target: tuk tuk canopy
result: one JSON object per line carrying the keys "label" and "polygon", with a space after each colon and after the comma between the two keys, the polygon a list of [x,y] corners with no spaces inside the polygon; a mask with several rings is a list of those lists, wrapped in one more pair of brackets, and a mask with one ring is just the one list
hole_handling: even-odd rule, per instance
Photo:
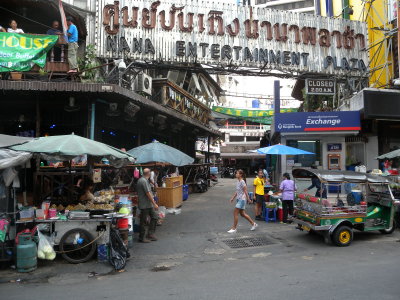
{"label": "tuk tuk canopy", "polygon": [[343,171],[323,170],[313,169],[297,168],[292,170],[293,178],[306,178],[304,179],[316,177],[322,182],[347,182],[360,183],[364,182],[373,183],[390,183],[387,179],[381,176],[372,175],[370,174],[351,171]]}

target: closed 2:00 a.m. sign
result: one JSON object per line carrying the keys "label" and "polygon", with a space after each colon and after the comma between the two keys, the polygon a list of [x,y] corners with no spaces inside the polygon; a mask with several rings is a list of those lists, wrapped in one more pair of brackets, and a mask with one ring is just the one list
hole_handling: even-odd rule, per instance
{"label": "closed 2:00 a.m. sign", "polygon": [[334,95],[335,93],[335,80],[333,79],[306,79],[306,93],[312,95]]}

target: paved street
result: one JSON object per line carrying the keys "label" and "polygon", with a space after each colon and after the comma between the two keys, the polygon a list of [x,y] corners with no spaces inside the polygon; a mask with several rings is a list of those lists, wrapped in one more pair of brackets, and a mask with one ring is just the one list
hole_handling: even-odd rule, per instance
{"label": "paved street", "polygon": [[[234,186],[234,179],[223,179],[205,194],[192,194],[184,204],[180,215],[168,215],[164,225],[158,228],[159,241],[149,244],[134,244],[133,256],[128,263],[126,272],[111,275],[103,274],[93,277],[87,276],[91,266],[98,268],[94,262],[81,266],[77,266],[58,269],[59,274],[40,281],[0,284],[1,299],[170,299],[361,299],[400,299],[400,294],[400,231],[388,236],[377,233],[356,233],[353,244],[349,247],[341,248],[325,244],[320,236],[309,234],[295,230],[293,225],[259,223],[258,229],[254,232],[249,231],[250,226],[241,218],[236,237],[264,237],[267,245],[258,247],[233,250],[222,241],[233,237],[225,232],[231,227],[233,206],[227,203]],[[248,206],[247,211],[254,217],[253,206]]]}

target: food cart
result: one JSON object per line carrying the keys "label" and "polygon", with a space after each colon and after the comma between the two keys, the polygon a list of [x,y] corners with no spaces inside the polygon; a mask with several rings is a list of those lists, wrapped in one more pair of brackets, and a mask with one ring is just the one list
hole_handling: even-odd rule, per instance
{"label": "food cart", "polygon": [[[329,193],[327,199],[318,198],[311,195],[299,193],[296,196],[296,204],[293,221],[298,224],[298,229],[323,234],[326,243],[332,242],[338,246],[349,246],[353,239],[353,230],[366,231],[373,231],[378,230],[384,234],[391,234],[395,229],[395,221],[394,216],[396,207],[400,202],[394,199],[388,180],[381,176],[376,176],[368,174],[349,171],[328,171],[298,168],[291,171],[296,181],[310,181],[313,177],[321,181],[323,187],[329,190],[336,190],[335,194]],[[301,182],[297,182],[297,186],[301,186]]]}
{"label": "food cart", "polygon": [[[38,168],[38,173],[43,173],[41,178],[46,178],[49,182],[49,193],[45,194],[45,198],[40,198],[41,206],[35,201],[36,207],[25,208],[20,205],[20,210],[13,213],[17,232],[26,229],[31,229],[40,224],[43,231],[47,233],[61,255],[68,261],[72,263],[80,263],[89,260],[93,255],[98,247],[105,251],[106,246],[109,242],[110,234],[112,230],[113,220],[123,216],[114,212],[115,194],[113,189],[103,190],[95,194],[92,201],[86,204],[78,203],[74,189],[74,176],[78,174],[83,177],[93,177],[95,171],[88,162],[88,171],[73,168],[71,162],[74,157],[81,155],[92,157],[106,158],[114,165],[119,167],[134,161],[132,156],[107,145],[73,135],[39,138],[25,144],[9,147],[17,151],[25,151],[29,153],[36,153],[36,157],[46,160],[56,160],[68,162],[66,167],[59,168],[55,167],[47,170],[42,166]],[[35,184],[43,183],[42,179]],[[42,190],[39,194],[43,194]]]}
{"label": "food cart", "polygon": [[176,176],[172,177],[165,178],[165,187],[157,187],[156,189],[158,200],[158,204],[167,208],[176,208],[182,205],[183,199],[183,176]]}

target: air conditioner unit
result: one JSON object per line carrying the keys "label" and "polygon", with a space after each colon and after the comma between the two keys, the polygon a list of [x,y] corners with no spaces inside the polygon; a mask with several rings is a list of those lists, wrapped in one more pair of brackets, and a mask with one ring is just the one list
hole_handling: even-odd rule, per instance
{"label": "air conditioner unit", "polygon": [[135,83],[135,91],[144,93],[148,95],[151,95],[152,93],[152,77],[146,74],[142,73],[137,75]]}
{"label": "air conditioner unit", "polygon": [[118,108],[118,103],[109,103],[109,107],[107,111],[106,110],[106,115],[112,117],[116,117],[121,115],[121,111]]}

